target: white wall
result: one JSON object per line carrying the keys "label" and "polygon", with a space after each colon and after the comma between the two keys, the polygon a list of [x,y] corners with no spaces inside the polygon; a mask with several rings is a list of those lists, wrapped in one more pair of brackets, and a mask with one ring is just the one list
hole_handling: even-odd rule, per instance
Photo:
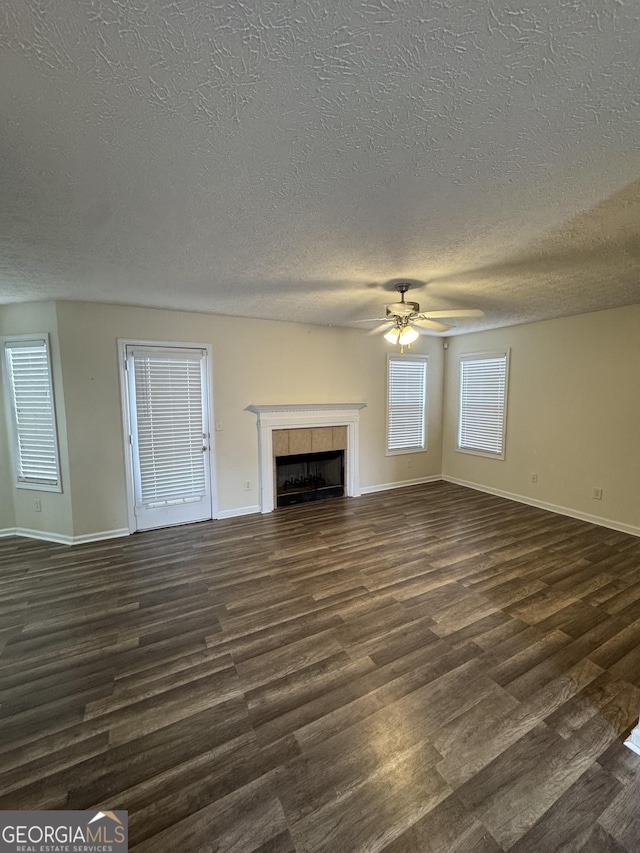
{"label": "white wall", "polygon": [[[443,475],[495,491],[504,492],[587,516],[593,516],[640,533],[640,305],[452,338],[446,352],[443,460]],[[490,459],[459,452],[455,449],[458,402],[458,356],[467,353],[506,349],[511,348],[505,461]],[[601,502],[591,498],[593,486],[604,489]],[[532,472],[538,473],[538,484],[531,484]]]}
{"label": "white wall", "polygon": [[[0,529],[14,527],[20,530],[45,533],[64,538],[72,535],[71,503],[69,489],[70,475],[69,471],[64,389],[61,368],[55,304],[51,302],[42,302],[3,306],[0,312],[0,335],[12,335],[49,332],[62,484],[62,493],[49,492],[15,487],[15,477],[12,464],[2,464],[3,452],[0,448],[0,463],[1,490],[3,497],[0,501]],[[6,419],[4,408],[4,393],[0,397],[2,425],[0,432],[4,430]],[[35,499],[41,501],[41,512],[35,512]],[[5,463],[10,462],[5,453]],[[0,435],[0,447],[4,444]],[[12,506],[12,512],[8,506],[10,502]]]}
{"label": "white wall", "polygon": [[[442,342],[433,338],[422,338],[412,351],[429,353],[432,379],[429,406],[429,452],[390,457],[385,456],[386,355],[390,348],[382,338],[369,336],[363,331],[91,303],[61,302],[56,304],[67,412],[74,536],[126,528],[125,473],[117,352],[117,338],[209,343],[212,350],[215,419],[223,423],[223,431],[214,433],[219,511],[236,511],[258,505],[258,449],[256,416],[244,410],[248,405],[306,402],[365,402],[369,405],[361,413],[361,486],[366,487],[440,475],[441,456]],[[254,484],[250,493],[243,490],[246,479]]]}

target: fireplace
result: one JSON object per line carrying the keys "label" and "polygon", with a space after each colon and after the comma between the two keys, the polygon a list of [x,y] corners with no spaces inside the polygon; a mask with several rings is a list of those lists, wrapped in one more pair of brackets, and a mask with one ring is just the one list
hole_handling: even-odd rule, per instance
{"label": "fireplace", "polygon": [[293,472],[293,486],[291,472],[283,479],[291,482],[281,496],[278,492],[278,460],[282,457],[291,457],[340,453],[341,458],[342,482],[327,488],[341,488],[344,496],[352,497],[360,495],[359,476],[359,416],[366,403],[336,403],[332,404],[263,405],[251,405],[246,408],[257,415],[260,480],[260,510],[264,513],[272,512],[274,508],[287,505],[286,495],[291,495],[295,490],[295,480],[309,479],[311,488],[305,490],[311,494],[303,500],[317,500],[319,489],[313,487],[311,481],[318,476],[313,470],[301,475]]}
{"label": "fireplace", "polygon": [[281,456],[275,456],[276,478],[276,506],[281,507],[310,501],[323,500],[344,495],[344,450],[331,450],[322,452]]}

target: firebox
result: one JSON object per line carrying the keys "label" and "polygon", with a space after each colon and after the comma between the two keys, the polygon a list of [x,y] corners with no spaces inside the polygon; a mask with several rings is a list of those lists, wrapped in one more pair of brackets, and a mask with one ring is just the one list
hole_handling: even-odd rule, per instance
{"label": "firebox", "polygon": [[298,503],[344,496],[344,450],[332,450],[330,451],[282,456],[275,456],[276,470],[276,495],[278,508]]}

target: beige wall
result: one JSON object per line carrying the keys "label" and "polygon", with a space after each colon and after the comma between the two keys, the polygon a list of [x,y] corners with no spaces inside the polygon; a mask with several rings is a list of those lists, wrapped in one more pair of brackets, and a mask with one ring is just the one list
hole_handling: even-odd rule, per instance
{"label": "beige wall", "polygon": [[[2,453],[0,449],[0,470],[3,498],[0,502],[0,506],[5,505],[5,519],[10,523],[4,524],[0,514],[0,527],[15,527],[33,531],[50,533],[64,537],[71,536],[73,529],[69,488],[69,472],[64,390],[61,368],[55,304],[51,302],[42,302],[3,306],[0,312],[0,335],[12,335],[49,332],[50,342],[62,485],[62,493],[49,492],[15,487],[15,479],[12,464],[2,465]],[[13,512],[6,512],[7,494],[13,506]],[[41,512],[35,512],[35,499],[41,501]],[[3,429],[6,420],[2,411]],[[1,401],[4,406],[4,394]]]}
{"label": "beige wall", "polygon": [[13,497],[13,490],[10,485],[13,477],[11,458],[9,452],[5,413],[3,408],[4,404],[3,394],[0,392],[0,532],[15,529],[15,515]]}
{"label": "beige wall", "polygon": [[[117,338],[208,343],[212,349],[215,418],[224,428],[214,435],[218,509],[223,512],[255,507],[258,502],[258,453],[255,415],[245,411],[246,405],[306,402],[367,402],[361,414],[361,487],[366,488],[440,475],[634,528],[640,528],[640,457],[637,446],[640,398],[634,379],[640,369],[640,306],[450,338],[446,354],[437,338],[422,338],[413,351],[430,354],[429,452],[389,457],[385,455],[386,344],[381,337],[351,330],[109,305],[63,302],[6,306],[0,309],[0,335],[48,331],[51,337],[63,484],[63,494],[14,489],[2,421],[0,430],[0,529],[16,527],[69,536],[84,536],[127,527],[125,473],[117,350]],[[506,457],[503,462],[456,452],[457,366],[459,353],[507,348],[511,350]],[[603,488],[603,501],[590,497],[594,485]],[[34,511],[34,497],[41,498],[43,512]],[[530,483],[531,472],[538,473],[538,485]],[[244,492],[244,481],[252,481],[252,491]]]}
{"label": "beige wall", "polygon": [[[624,308],[452,338],[446,352],[443,467],[443,475],[640,529],[640,389],[640,305]],[[455,451],[458,400],[458,356],[463,353],[499,350],[510,347],[510,370],[505,461],[498,461]],[[603,500],[597,501],[591,496],[593,486],[603,488]],[[538,473],[538,484],[531,484],[532,472]]]}
{"label": "beige wall", "polygon": [[[361,412],[361,486],[366,487],[439,475],[441,460],[442,341],[423,337],[413,351],[429,353],[432,380],[429,407],[429,452],[390,457],[385,456],[386,380],[386,354],[390,349],[380,336],[369,336],[362,331],[90,303],[62,302],[56,304],[67,412],[74,536],[126,527],[125,472],[117,351],[117,338],[206,343],[211,344],[215,419],[222,422],[223,430],[214,434],[219,511],[231,511],[258,505],[258,447],[255,415],[245,411],[246,405],[309,402],[366,402],[369,406]],[[244,491],[245,480],[252,481],[252,491]]]}

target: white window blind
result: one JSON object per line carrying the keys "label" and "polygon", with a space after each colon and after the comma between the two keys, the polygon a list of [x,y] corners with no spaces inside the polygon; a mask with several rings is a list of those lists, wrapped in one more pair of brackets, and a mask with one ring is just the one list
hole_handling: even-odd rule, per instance
{"label": "white window blind", "polygon": [[207,490],[203,446],[207,437],[203,435],[203,411],[202,354],[201,350],[175,351],[169,355],[134,349],[133,356],[135,387],[137,461],[139,468],[139,502],[148,507],[166,506],[200,500]]}
{"label": "white window blind", "polygon": [[423,450],[426,445],[426,408],[427,362],[426,357],[414,356],[388,356],[388,402],[387,453]]}
{"label": "white window blind", "polygon": [[460,392],[458,449],[504,458],[507,370],[507,352],[494,354],[462,356],[460,362]]}
{"label": "white window blind", "polygon": [[16,473],[18,485],[55,490],[59,490],[60,483],[58,453],[53,393],[47,336],[30,339],[5,340],[4,345],[7,394],[11,416]]}

